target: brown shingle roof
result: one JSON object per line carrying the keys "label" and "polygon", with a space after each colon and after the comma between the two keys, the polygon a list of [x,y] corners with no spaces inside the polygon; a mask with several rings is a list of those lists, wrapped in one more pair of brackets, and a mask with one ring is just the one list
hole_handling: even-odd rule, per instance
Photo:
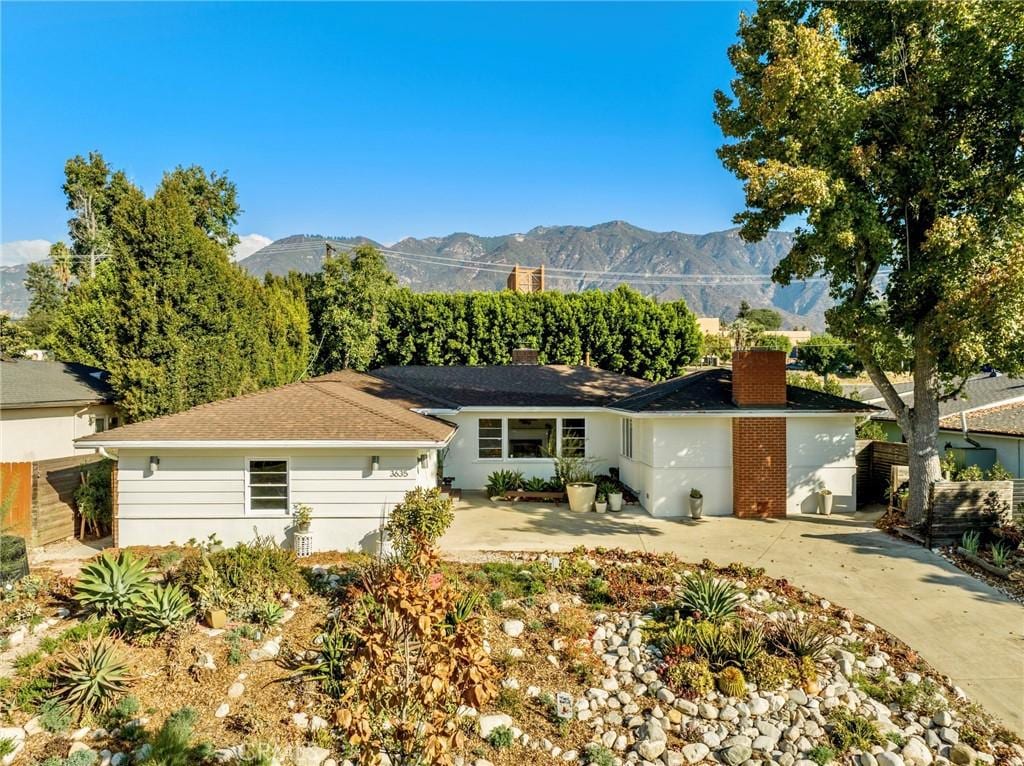
{"label": "brown shingle roof", "polygon": [[[1024,402],[1019,402],[966,413],[969,432],[1014,436],[1024,436]],[[961,426],[960,415],[956,414],[940,419],[940,428],[960,430]]]}
{"label": "brown shingle roof", "polygon": [[446,441],[454,431],[454,426],[441,420],[412,412],[401,402],[370,393],[379,382],[358,373],[346,371],[198,406],[186,411],[128,425],[79,439],[78,444],[173,442],[397,442],[420,443]]}

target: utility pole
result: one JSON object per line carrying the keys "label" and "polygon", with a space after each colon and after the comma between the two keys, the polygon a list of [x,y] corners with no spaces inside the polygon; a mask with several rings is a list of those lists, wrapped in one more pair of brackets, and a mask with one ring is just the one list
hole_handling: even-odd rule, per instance
{"label": "utility pole", "polygon": [[336,253],[337,251],[331,243],[325,241],[324,244],[325,250],[324,259],[325,261],[330,260],[332,253]]}

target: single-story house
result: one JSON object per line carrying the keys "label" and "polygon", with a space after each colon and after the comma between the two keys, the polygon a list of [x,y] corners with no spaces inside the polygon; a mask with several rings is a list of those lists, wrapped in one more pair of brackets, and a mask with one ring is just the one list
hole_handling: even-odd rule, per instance
{"label": "single-story house", "polygon": [[[997,461],[1016,477],[1024,479],[1024,379],[999,374],[993,372],[971,377],[959,395],[939,404],[940,428],[940,446],[956,450],[962,462],[987,468]],[[888,441],[898,442],[903,440],[903,434],[892,412],[885,409],[871,416],[881,424]],[[859,392],[865,402],[885,407],[884,401],[876,388],[868,387]],[[902,399],[911,405],[913,401],[913,383],[900,383],[895,387]]]}
{"label": "single-story house", "polygon": [[118,459],[116,524],[119,544],[157,544],[216,534],[228,544],[252,537],[253,528],[284,540],[296,502],[313,507],[315,547],[340,549],[371,546],[380,525],[408,488],[436,485],[439,458],[457,488],[482,490],[491,471],[508,468],[548,479],[555,471],[550,451],[578,450],[598,474],[615,468],[652,516],[683,516],[688,492],[696,486],[705,496],[705,514],[769,517],[814,512],[819,489],[832,490],[836,512],[855,509],[855,425],[877,407],[785,384],[785,354],[758,350],[734,354],[732,369],[708,369],[658,384],[585,366],[522,364],[482,367],[387,367],[366,374],[344,371],[196,408],[79,439],[79,447],[115,451]]}
{"label": "single-story house", "polygon": [[75,439],[119,426],[120,417],[105,371],[90,366],[63,362],[5,359],[0,362],[0,463],[33,462],[76,455]]}

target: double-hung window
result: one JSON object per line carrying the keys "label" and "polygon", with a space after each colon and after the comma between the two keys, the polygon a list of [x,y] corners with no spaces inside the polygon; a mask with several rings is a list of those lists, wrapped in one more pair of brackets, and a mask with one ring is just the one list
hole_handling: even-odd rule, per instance
{"label": "double-hung window", "polygon": [[287,459],[273,458],[261,458],[247,460],[247,510],[253,513],[287,513],[289,506],[289,467]]}
{"label": "double-hung window", "polygon": [[631,419],[623,418],[621,421],[621,455],[628,458],[633,458],[633,424]]}
{"label": "double-hung window", "polygon": [[586,456],[586,418],[562,418],[561,423],[561,455],[565,457],[582,458]]}
{"label": "double-hung window", "polygon": [[481,418],[478,422],[478,457],[484,459],[503,458],[503,422],[501,418]]}

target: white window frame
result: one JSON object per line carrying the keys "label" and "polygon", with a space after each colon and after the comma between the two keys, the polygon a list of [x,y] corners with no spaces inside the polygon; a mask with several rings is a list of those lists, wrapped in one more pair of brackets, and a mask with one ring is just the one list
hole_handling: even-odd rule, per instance
{"label": "white window frame", "polygon": [[[476,462],[495,463],[503,462],[520,463],[536,463],[540,461],[553,462],[553,458],[542,457],[536,458],[510,458],[508,446],[509,424],[510,415],[500,415],[495,417],[477,417]],[[559,455],[562,449],[563,421],[567,419],[576,419],[584,421],[584,436],[583,440],[584,460],[591,457],[589,432],[590,428],[589,419],[585,414],[565,416],[561,415],[527,414],[515,414],[511,419],[519,419],[525,417],[531,417],[535,419],[547,419],[555,421],[556,451]],[[479,424],[481,420],[497,420],[501,422],[501,457],[489,457],[485,458],[479,456],[480,443]]]}
{"label": "white window frame", "polygon": [[[503,416],[497,417],[477,417],[477,432],[476,459],[480,461],[491,462],[498,462],[506,459],[507,451],[506,437],[507,435],[507,418]],[[497,438],[499,444],[500,456],[496,457],[481,457],[480,453],[482,437],[492,440]],[[499,421],[501,433],[499,437],[484,437],[480,436],[481,422],[485,420],[492,421]]]}
{"label": "white window frame", "polygon": [[[290,458],[281,456],[246,456],[244,460],[244,508],[246,516],[263,516],[278,517],[291,515],[291,475]],[[285,481],[286,493],[285,497],[286,501],[284,510],[268,509],[252,509],[251,502],[250,464],[254,461],[284,461],[286,477]]]}
{"label": "white window frame", "polygon": [[631,418],[621,418],[621,437],[620,452],[621,456],[625,457],[631,460],[633,459],[633,423]]}

